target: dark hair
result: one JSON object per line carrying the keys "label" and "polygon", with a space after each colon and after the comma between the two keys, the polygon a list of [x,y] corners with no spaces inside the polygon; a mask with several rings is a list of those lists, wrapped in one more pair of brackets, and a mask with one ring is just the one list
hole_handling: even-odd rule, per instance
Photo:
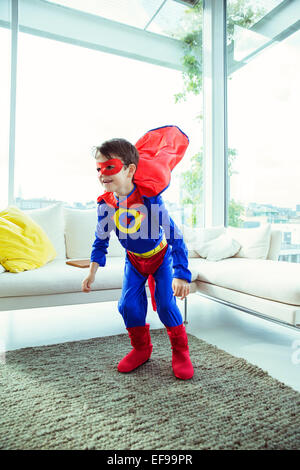
{"label": "dark hair", "polygon": [[138,166],[139,159],[139,155],[138,151],[135,146],[125,139],[121,138],[114,138],[106,141],[96,148],[95,153],[95,159],[97,156],[98,151],[108,159],[114,158],[114,155],[120,157],[127,167],[131,162]]}

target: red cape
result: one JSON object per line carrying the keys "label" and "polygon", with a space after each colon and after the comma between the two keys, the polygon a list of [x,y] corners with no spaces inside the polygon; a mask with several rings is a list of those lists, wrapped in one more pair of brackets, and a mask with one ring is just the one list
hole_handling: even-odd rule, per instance
{"label": "red cape", "polygon": [[[134,175],[133,181],[136,185],[140,196],[152,197],[159,194],[169,186],[171,178],[171,172],[176,165],[181,161],[189,144],[189,138],[176,126],[166,126],[148,131],[144,136],[139,139],[135,145],[139,153],[140,157],[137,170]],[[116,200],[112,192],[106,192],[97,198],[98,203],[103,199],[107,203],[116,207]]]}

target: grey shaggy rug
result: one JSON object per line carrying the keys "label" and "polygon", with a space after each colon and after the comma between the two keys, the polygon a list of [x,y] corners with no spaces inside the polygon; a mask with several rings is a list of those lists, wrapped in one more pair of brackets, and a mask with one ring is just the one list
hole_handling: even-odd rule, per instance
{"label": "grey shaggy rug", "polygon": [[189,334],[190,353],[195,369],[194,378],[186,382],[175,378],[171,366],[171,349],[166,330],[150,330],[154,347],[151,359],[141,367],[128,374],[119,373],[116,367],[119,360],[131,349],[127,334],[47,346],[22,349],[6,353],[6,363],[0,365],[0,449],[72,449],[133,450],[256,449],[300,449],[300,394],[269,376],[266,372],[242,359],[233,356]]}

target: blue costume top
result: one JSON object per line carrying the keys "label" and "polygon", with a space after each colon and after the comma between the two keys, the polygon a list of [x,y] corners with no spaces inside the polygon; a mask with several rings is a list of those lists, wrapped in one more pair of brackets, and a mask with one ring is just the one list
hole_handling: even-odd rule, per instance
{"label": "blue costume top", "polygon": [[153,249],[160,244],[164,236],[172,249],[171,253],[173,260],[173,278],[183,279],[190,283],[191,281],[191,273],[188,267],[188,252],[184,242],[182,233],[169,215],[162,198],[160,194],[150,197],[141,196],[138,187],[133,182],[134,188],[130,194],[124,197],[120,198],[109,192],[109,204],[102,197],[98,202],[98,221],[91,256],[91,261],[96,262],[101,266],[105,266],[106,262],[106,256],[109,244],[110,232],[114,230],[122,246],[127,250],[137,253],[145,253]]}
{"label": "blue costume top", "polygon": [[119,198],[112,192],[106,192],[97,198],[98,206],[98,220],[95,240],[92,248],[91,261],[96,262],[101,266],[105,266],[108,246],[111,231],[114,230],[122,246],[131,253],[148,253],[160,244],[164,236],[171,248],[168,252],[173,262],[173,278],[183,279],[191,283],[191,273],[188,268],[188,252],[181,232],[169,215],[160,194],[170,185],[171,172],[183,157],[189,144],[189,138],[176,126],[170,125],[150,130],[140,138],[135,145],[139,153],[139,162],[133,178],[133,190],[127,196]]}

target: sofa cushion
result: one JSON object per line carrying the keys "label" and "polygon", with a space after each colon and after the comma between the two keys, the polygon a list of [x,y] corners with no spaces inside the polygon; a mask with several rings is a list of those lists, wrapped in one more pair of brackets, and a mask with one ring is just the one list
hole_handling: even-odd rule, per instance
{"label": "sofa cushion", "polygon": [[56,251],[44,230],[26,214],[17,207],[11,206],[5,210],[0,212],[0,261],[6,270],[16,274],[26,270],[32,270],[40,267],[52,260],[56,257]]}
{"label": "sofa cushion", "polygon": [[[95,233],[97,225],[97,209],[82,210],[76,209],[64,208],[65,226],[66,252],[67,258],[76,259],[90,259],[93,243],[95,239]],[[107,257],[124,257],[125,251],[121,245],[114,231],[112,231],[110,235],[109,247],[108,250]]]}
{"label": "sofa cushion", "polygon": [[239,242],[241,246],[240,250],[235,256],[239,258],[266,259],[268,254],[270,245],[271,229],[271,224],[264,224],[260,226],[255,228],[241,228],[229,227],[225,230],[230,236]]}
{"label": "sofa cushion", "polygon": [[30,216],[37,224],[41,226],[48,236],[52,243],[56,251],[57,255],[57,259],[64,259],[66,255],[64,235],[64,224],[62,203],[57,203],[59,204],[54,204],[47,207],[38,209],[24,210],[24,213]]}
{"label": "sofa cushion", "polygon": [[[72,292],[81,292],[81,284],[83,280],[88,273],[88,269],[75,267],[67,265],[64,260],[55,260],[40,268],[32,271],[23,272],[16,275],[11,273],[4,273],[1,275],[0,292],[0,297],[5,297],[53,294]],[[100,290],[120,288],[122,284],[124,265],[124,260],[119,258],[111,258],[107,266],[98,269],[95,281],[92,286],[92,290]]]}
{"label": "sofa cushion", "polygon": [[188,250],[188,254],[189,258],[197,258],[200,256],[196,250],[205,243],[210,241],[216,238],[225,232],[226,229],[222,226],[201,228],[203,227],[190,227],[183,224],[180,228],[182,232],[184,240]]}
{"label": "sofa cushion", "polygon": [[207,261],[206,260],[201,258],[198,256],[195,258],[189,258],[188,261],[188,268],[191,272],[191,282],[195,281],[195,280],[199,279],[199,266],[200,266]]}
{"label": "sofa cushion", "polygon": [[63,209],[65,222],[66,257],[72,259],[90,259],[91,248],[95,238],[95,232],[97,221],[97,213],[96,209],[84,210],[73,209],[64,207]]}
{"label": "sofa cushion", "polygon": [[[88,273],[88,269],[66,265],[65,260],[56,260],[55,260],[36,270],[23,272],[16,274],[5,272],[1,274],[0,293],[0,297],[7,297],[41,295],[74,292],[81,292],[81,283]],[[125,261],[125,257],[112,257],[107,260],[106,266],[98,269],[95,281],[92,285],[92,290],[118,289],[122,288]],[[190,265],[193,281],[197,279],[197,267]]]}
{"label": "sofa cushion", "polygon": [[282,231],[278,230],[272,230],[271,229],[270,245],[268,253],[267,258],[268,259],[276,261],[278,260],[281,248],[282,240]]}
{"label": "sofa cushion", "polygon": [[204,259],[190,260],[198,271],[198,280],[202,281],[222,287],[242,292],[255,296],[267,299],[294,305],[300,305],[300,264],[294,263],[257,259],[259,260],[240,258],[230,258],[217,262],[212,262]]}

